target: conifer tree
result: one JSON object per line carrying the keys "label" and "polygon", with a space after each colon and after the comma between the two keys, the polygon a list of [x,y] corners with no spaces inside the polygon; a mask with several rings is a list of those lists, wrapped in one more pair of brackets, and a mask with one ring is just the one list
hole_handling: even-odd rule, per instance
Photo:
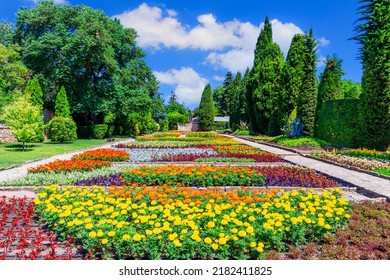
{"label": "conifer tree", "polygon": [[57,95],[55,102],[55,115],[58,116],[67,118],[71,116],[70,112],[70,108],[66,92],[64,87],[63,85]]}
{"label": "conifer tree", "polygon": [[230,127],[234,129],[236,129],[240,122],[240,96],[242,92],[242,77],[240,72],[238,72],[232,84],[230,98]]}
{"label": "conifer tree", "polygon": [[314,33],[312,29],[305,36],[305,53],[304,57],[305,67],[305,71],[301,89],[298,97],[297,114],[301,119],[304,126],[302,134],[309,136],[314,136],[315,115],[317,96],[318,91],[317,87],[316,66],[316,50],[317,43],[313,37]]}
{"label": "conifer tree", "polygon": [[232,74],[231,71],[228,71],[225,78],[223,85],[224,90],[220,101],[220,111],[219,113],[223,116],[229,116],[230,114],[231,91],[234,79]]}
{"label": "conifer tree", "polygon": [[[320,77],[320,82],[318,88],[318,92],[316,110],[316,123],[317,123],[322,103],[326,100],[340,99],[343,98],[342,85],[342,77],[344,73],[342,70],[342,60],[340,59],[334,54],[333,57],[327,57],[325,70],[323,72]],[[316,128],[315,133],[316,135]]]}
{"label": "conifer tree", "polygon": [[273,115],[277,112],[278,98],[280,90],[280,74],[283,66],[284,58],[279,46],[272,41],[272,26],[268,17],[266,17],[263,30],[261,32],[258,39],[255,51],[254,65],[248,82],[248,93],[252,100],[257,127],[253,128],[263,134],[269,133],[269,123]]}
{"label": "conifer tree", "polygon": [[362,91],[358,118],[360,126],[358,139],[360,146],[382,150],[386,150],[390,144],[390,44],[390,6],[388,0],[360,0],[361,6],[359,12],[360,18],[355,29],[357,33],[355,39],[361,44],[360,54],[363,66]]}
{"label": "conifer tree", "polygon": [[34,105],[38,107],[42,112],[44,103],[43,100],[43,93],[39,82],[37,78],[35,76],[34,78],[28,81],[25,89],[24,92],[27,97],[31,102]]}
{"label": "conifer tree", "polygon": [[301,34],[296,34],[293,38],[290,46],[282,72],[281,76],[281,93],[279,97],[278,108],[278,113],[279,125],[282,129],[287,123],[289,116],[297,105],[299,92],[300,92],[305,71],[305,66],[303,58],[305,51],[305,36]]}
{"label": "conifer tree", "polygon": [[202,94],[201,101],[199,107],[199,121],[198,123],[200,132],[201,131],[211,131],[213,127],[214,121],[214,114],[213,109],[214,111],[213,97],[212,93],[211,86],[208,84],[205,88]]}

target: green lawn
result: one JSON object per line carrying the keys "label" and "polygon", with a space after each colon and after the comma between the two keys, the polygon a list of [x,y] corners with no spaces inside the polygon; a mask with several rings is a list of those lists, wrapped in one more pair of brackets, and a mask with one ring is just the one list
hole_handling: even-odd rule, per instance
{"label": "green lawn", "polygon": [[295,147],[296,147],[304,145],[308,145],[314,147],[326,146],[330,144],[322,140],[316,138],[310,137],[305,137],[305,136],[294,138],[289,138],[285,136],[277,136],[279,137],[275,137],[272,141],[284,146]]}
{"label": "green lawn", "polygon": [[26,151],[23,151],[21,143],[14,143],[0,144],[0,168],[9,167],[15,164],[20,164],[32,160],[42,158],[46,158],[54,155],[73,151],[83,149],[100,145],[107,143],[106,139],[79,139],[71,143],[63,143],[63,144],[48,142],[28,144]]}

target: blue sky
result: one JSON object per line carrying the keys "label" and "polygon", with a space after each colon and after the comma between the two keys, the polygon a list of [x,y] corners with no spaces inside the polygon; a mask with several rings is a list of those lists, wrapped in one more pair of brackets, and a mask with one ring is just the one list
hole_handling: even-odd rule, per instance
{"label": "blue sky", "polygon": [[[210,83],[212,88],[221,85],[228,69],[234,74],[238,71],[242,72],[253,64],[253,51],[266,14],[272,22],[274,39],[286,55],[293,34],[306,32],[312,27],[318,43],[318,75],[323,69],[323,61],[327,55],[335,54],[343,60],[344,79],[360,81],[362,73],[361,63],[358,59],[358,46],[355,41],[349,39],[354,36],[354,23],[357,18],[358,0],[326,0],[321,1],[305,0],[247,0],[243,1],[221,0],[200,0],[194,1],[172,0],[139,1],[113,0],[54,0],[58,4],[85,5],[102,10],[109,16],[119,18],[124,26],[136,29],[139,35],[137,43],[147,53],[146,60],[160,82],[160,93],[167,100],[171,90],[175,91],[180,101],[193,108],[199,104],[201,94],[206,84]],[[1,0],[0,19],[15,22],[15,15],[20,7],[34,7],[39,0]]]}

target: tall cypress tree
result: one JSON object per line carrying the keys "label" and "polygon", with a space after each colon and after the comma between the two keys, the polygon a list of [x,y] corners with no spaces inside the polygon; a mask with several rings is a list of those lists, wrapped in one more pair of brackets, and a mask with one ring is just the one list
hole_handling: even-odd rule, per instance
{"label": "tall cypress tree", "polygon": [[239,124],[240,119],[240,97],[242,90],[242,77],[240,72],[238,72],[232,84],[230,98],[230,127],[234,129],[236,129]]}
{"label": "tall cypress tree", "polygon": [[303,59],[305,51],[305,36],[302,34],[296,34],[293,38],[290,46],[282,72],[281,83],[281,93],[279,97],[278,108],[278,114],[279,124],[280,128],[287,124],[288,118],[293,110],[297,106],[298,98],[299,93],[302,87],[302,83],[305,72],[305,63]]}
{"label": "tall cypress tree", "polygon": [[231,91],[234,79],[232,74],[231,71],[228,71],[225,78],[223,85],[224,90],[220,101],[220,111],[219,113],[223,116],[229,116],[230,114]]}
{"label": "tall cypress tree", "polygon": [[33,79],[29,80],[24,91],[24,92],[28,99],[29,98],[32,104],[36,106],[42,111],[44,102],[43,101],[43,93],[39,82],[37,78],[35,76]]}
{"label": "tall cypress tree", "polygon": [[211,88],[212,87],[208,84],[205,88],[202,94],[201,101],[199,107],[199,120],[198,124],[199,126],[199,130],[204,131],[211,131],[213,127],[214,121],[214,115],[213,108],[214,110],[213,97]]}
{"label": "tall cypress tree", "polygon": [[239,124],[242,122],[248,125],[249,121],[248,120],[248,112],[247,114],[248,107],[246,95],[246,85],[249,78],[249,68],[247,68],[243,78],[242,78],[240,91],[239,94]]}
{"label": "tall cypress tree", "polygon": [[360,145],[369,148],[374,148],[380,150],[386,150],[390,144],[390,44],[390,7],[389,0],[360,0],[361,7],[359,11],[360,17],[358,24],[355,29],[357,33],[355,38],[361,45],[360,53],[363,66],[362,93],[360,96],[359,121],[360,127],[358,140]]}
{"label": "tall cypress tree", "polygon": [[62,86],[56,97],[55,104],[55,115],[58,116],[64,117],[66,118],[71,116],[70,112],[70,108],[66,92],[64,86]]}
{"label": "tall cypress tree", "polygon": [[317,96],[318,93],[316,71],[316,57],[317,43],[313,37],[314,33],[312,29],[305,36],[305,53],[304,57],[305,67],[305,71],[301,89],[298,96],[297,114],[301,119],[304,126],[302,134],[309,136],[314,136],[315,115]]}
{"label": "tall cypress tree", "polygon": [[[316,123],[317,123],[322,103],[326,100],[340,99],[343,98],[342,85],[342,76],[345,74],[342,70],[342,60],[340,59],[334,54],[333,57],[327,57],[325,70],[323,72],[320,77],[320,81],[318,89],[317,103],[316,108]],[[316,135],[316,128],[315,133]]]}
{"label": "tall cypress tree", "polygon": [[263,30],[261,32],[258,39],[255,51],[254,65],[248,82],[248,88],[254,107],[254,112],[256,119],[257,127],[257,131],[264,134],[272,132],[269,128],[269,123],[277,110],[277,103],[280,90],[280,74],[283,66],[284,58],[279,46],[272,41],[272,27],[268,17],[266,17]]}

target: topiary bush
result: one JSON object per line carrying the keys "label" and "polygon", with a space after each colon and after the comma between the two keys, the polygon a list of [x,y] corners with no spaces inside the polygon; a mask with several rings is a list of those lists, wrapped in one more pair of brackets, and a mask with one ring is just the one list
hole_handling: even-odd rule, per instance
{"label": "topiary bush", "polygon": [[106,124],[95,124],[97,125],[92,125],[92,137],[98,139],[103,139],[106,135],[108,131],[108,125]]}
{"label": "topiary bush", "polygon": [[47,127],[48,136],[51,141],[56,141],[60,142],[60,143],[73,141],[77,139],[77,129],[76,124],[73,120],[72,118],[60,117],[55,117],[47,124],[46,129]]}

